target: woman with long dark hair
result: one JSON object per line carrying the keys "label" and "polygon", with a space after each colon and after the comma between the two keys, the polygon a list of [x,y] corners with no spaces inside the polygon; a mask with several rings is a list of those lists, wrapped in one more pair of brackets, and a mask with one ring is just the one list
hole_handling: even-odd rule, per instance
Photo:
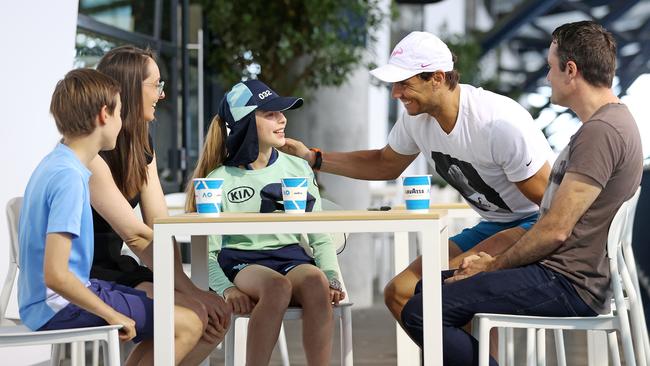
{"label": "woman with long dark hair", "polygon": [[[155,118],[155,109],[158,101],[165,97],[159,69],[151,52],[131,46],[122,46],[109,51],[99,62],[97,69],[117,80],[121,84],[122,108],[121,114],[123,125],[114,150],[104,152],[91,163],[92,176],[90,180],[90,186],[95,235],[95,255],[91,275],[97,278],[113,281],[145,291],[149,297],[153,297],[153,252],[151,244],[153,239],[153,218],[167,216],[167,209],[157,170],[156,157],[149,132],[149,125]],[[174,270],[176,290],[175,326],[196,327],[198,333],[203,335],[200,341],[188,339],[182,340],[176,339],[176,361],[194,365],[205,358],[223,338],[230,321],[230,308],[221,297],[214,293],[198,289],[183,272],[178,248],[175,248],[175,268],[158,270]],[[120,254],[124,241],[147,267],[140,265],[131,257]],[[139,203],[142,220],[137,217],[133,209]]]}

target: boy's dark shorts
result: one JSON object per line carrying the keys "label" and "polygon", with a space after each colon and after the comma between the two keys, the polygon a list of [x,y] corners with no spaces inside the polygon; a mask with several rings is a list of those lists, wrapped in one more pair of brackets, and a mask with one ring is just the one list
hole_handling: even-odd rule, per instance
{"label": "boy's dark shorts", "polygon": [[[152,339],[154,326],[153,317],[153,300],[147,297],[145,292],[132,288],[103,280],[91,279],[88,289],[90,290],[108,305],[120,313],[134,320],[136,324],[136,336],[132,341],[136,343],[148,339]],[[60,310],[44,325],[38,330],[52,330],[101,326],[108,325],[105,320],[72,303],[70,303]]]}
{"label": "boy's dark shorts", "polygon": [[303,248],[297,244],[292,244],[281,248],[272,250],[244,250],[225,248],[220,251],[218,255],[218,261],[220,266],[228,279],[232,282],[238,273],[247,266],[253,264],[264,266],[284,275],[297,266],[303,264],[310,264],[315,265],[314,259],[307,255]]}

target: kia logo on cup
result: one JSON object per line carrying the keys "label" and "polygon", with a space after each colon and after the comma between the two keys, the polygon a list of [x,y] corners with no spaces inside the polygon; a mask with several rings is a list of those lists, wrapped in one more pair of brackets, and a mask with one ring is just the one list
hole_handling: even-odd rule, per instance
{"label": "kia logo on cup", "polygon": [[424,212],[428,211],[430,202],[431,175],[415,175],[413,176],[409,176],[403,177],[403,188],[404,198],[407,210],[411,212]]}
{"label": "kia logo on cup", "polygon": [[308,177],[290,177],[290,178],[281,178],[284,209],[286,213],[305,213],[308,185]]}
{"label": "kia logo on cup", "polygon": [[193,182],[195,189],[195,196],[197,213],[209,215],[218,215],[222,210],[222,188],[224,180],[220,178],[195,178]]}

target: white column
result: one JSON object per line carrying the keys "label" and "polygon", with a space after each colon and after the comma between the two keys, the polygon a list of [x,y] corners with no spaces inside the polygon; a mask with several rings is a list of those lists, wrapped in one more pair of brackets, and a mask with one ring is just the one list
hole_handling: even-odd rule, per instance
{"label": "white column", "polygon": [[[331,87],[321,88],[314,92],[302,108],[286,113],[288,136],[302,140],[309,147],[318,147],[325,151],[350,151],[369,148],[367,139],[358,137],[368,136],[369,125],[368,116],[368,96],[369,74],[365,68],[361,67],[352,73],[348,81],[340,87]],[[346,248],[338,257],[342,272],[350,298],[355,304],[355,308],[370,306],[372,302],[372,280],[374,269],[372,245],[369,234],[353,234],[348,236]],[[364,209],[368,207],[370,200],[369,182],[342,177],[320,172],[321,193],[345,209]]]}
{"label": "white column", "polygon": [[[0,283],[3,283],[7,272],[8,232],[6,224],[5,205],[11,197],[23,195],[25,187],[31,173],[40,160],[54,147],[59,137],[53,120],[49,114],[50,99],[56,83],[72,66],[75,53],[75,40],[78,0],[40,1],[4,1],[0,3],[0,37],[2,41],[3,55],[0,59],[0,79],[2,83],[0,90],[0,108],[2,115],[0,134],[4,139],[0,147],[2,159],[3,178],[0,182]],[[49,359],[49,346],[37,346],[26,348],[0,348],[0,360],[20,359],[22,364],[34,364]],[[7,315],[18,317],[15,288]]]}

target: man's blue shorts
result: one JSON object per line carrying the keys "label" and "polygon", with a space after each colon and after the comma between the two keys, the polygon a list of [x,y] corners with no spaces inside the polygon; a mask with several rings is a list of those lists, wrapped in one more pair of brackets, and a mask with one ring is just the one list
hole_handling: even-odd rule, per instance
{"label": "man's blue shorts", "polygon": [[292,244],[278,249],[268,250],[244,250],[224,248],[218,254],[218,262],[224,273],[231,282],[242,269],[249,265],[254,264],[265,266],[285,276],[291,270],[297,266],[303,264],[310,264],[315,265],[314,261],[304,250],[299,244]]}
{"label": "man's blue shorts", "polygon": [[[154,321],[153,320],[153,300],[147,297],[145,292],[129,287],[106,281],[95,279],[91,279],[88,288],[103,301],[118,312],[134,320],[136,324],[136,337],[132,340],[137,343],[144,340],[153,338]],[[38,330],[52,330],[90,327],[107,325],[107,322],[102,318],[85,310],[74,304],[70,303],[59,311],[44,325]]]}
{"label": "man's blue shorts", "polygon": [[527,231],[533,226],[538,219],[539,215],[536,213],[525,218],[509,222],[496,222],[482,221],[473,227],[469,228],[465,228],[462,232],[448,239],[458,245],[463,252],[467,251],[482,241],[492,236],[497,233],[510,228],[520,227]]}

